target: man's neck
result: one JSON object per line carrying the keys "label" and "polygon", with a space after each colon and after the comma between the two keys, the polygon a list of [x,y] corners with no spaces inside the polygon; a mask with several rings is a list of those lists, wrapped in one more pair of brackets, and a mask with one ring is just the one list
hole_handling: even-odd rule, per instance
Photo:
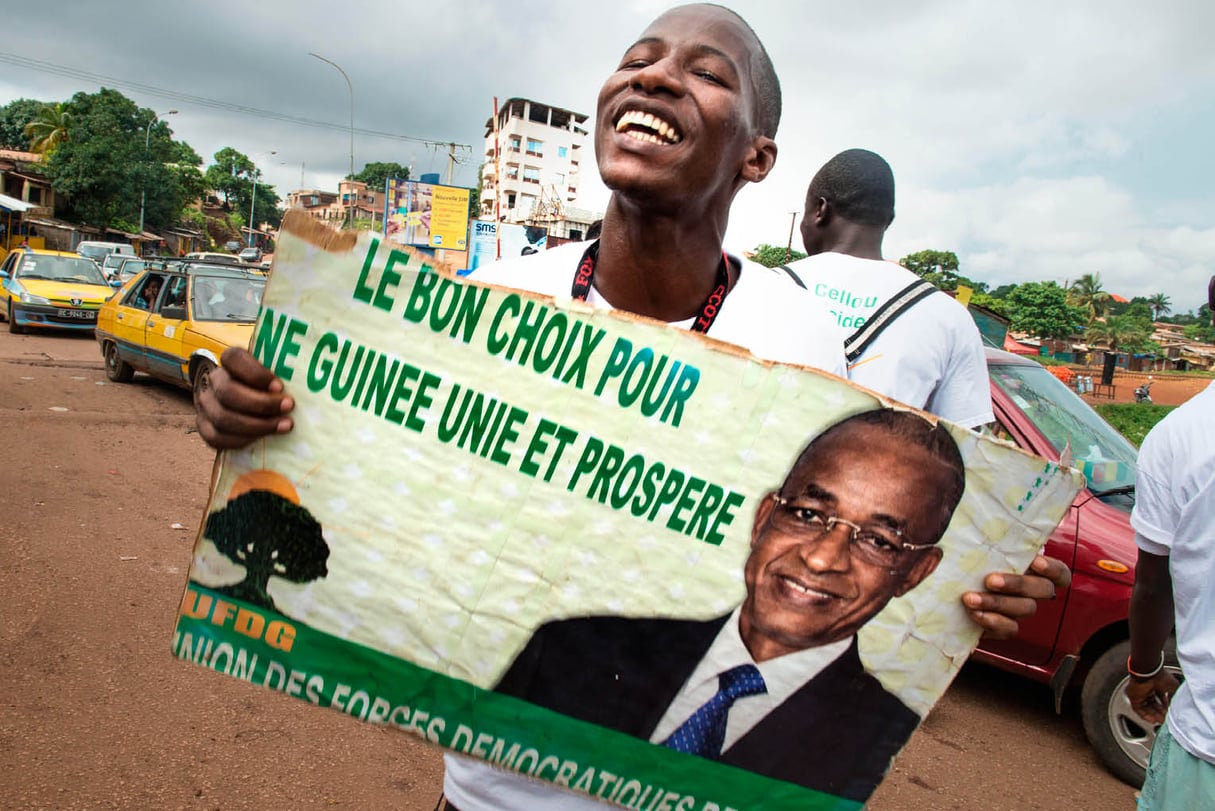
{"label": "man's neck", "polygon": [[840,223],[844,226],[837,229],[825,243],[820,252],[832,252],[844,254],[863,259],[882,260],[882,245],[884,230],[852,223]]}
{"label": "man's neck", "polygon": [[653,216],[632,208],[613,196],[604,219],[594,280],[595,288],[613,307],[666,322],[680,321],[696,316],[715,285],[722,256],[722,239],[726,221],[716,222],[710,216],[695,219]]}

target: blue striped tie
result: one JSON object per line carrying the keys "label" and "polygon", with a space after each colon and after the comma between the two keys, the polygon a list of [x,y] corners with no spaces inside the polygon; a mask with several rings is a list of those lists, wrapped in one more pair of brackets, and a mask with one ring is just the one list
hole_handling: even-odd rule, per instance
{"label": "blue striped tie", "polygon": [[713,697],[698,709],[662,743],[665,747],[715,760],[720,756],[725,736],[728,714],[736,699],[747,696],[766,693],[767,688],[759,669],[750,663],[733,668],[719,675],[719,690]]}

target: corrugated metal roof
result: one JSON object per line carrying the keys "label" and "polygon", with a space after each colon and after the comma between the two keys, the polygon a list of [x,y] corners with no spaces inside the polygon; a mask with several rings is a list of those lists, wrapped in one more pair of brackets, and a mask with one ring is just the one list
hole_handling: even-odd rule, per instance
{"label": "corrugated metal roof", "polygon": [[37,207],[35,204],[28,203],[4,194],[0,194],[0,207],[10,211],[23,212],[28,211],[29,209]]}

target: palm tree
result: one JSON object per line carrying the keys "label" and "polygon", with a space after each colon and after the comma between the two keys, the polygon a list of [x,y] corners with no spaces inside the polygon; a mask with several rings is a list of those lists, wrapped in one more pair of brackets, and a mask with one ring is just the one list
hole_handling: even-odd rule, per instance
{"label": "palm tree", "polygon": [[1146,330],[1130,316],[1108,316],[1102,321],[1097,321],[1089,325],[1086,331],[1086,339],[1091,344],[1104,344],[1108,346],[1110,351],[1117,353],[1119,345],[1142,343],[1150,337],[1150,332]]}
{"label": "palm tree", "polygon": [[47,159],[61,144],[68,140],[72,120],[72,116],[63,101],[52,104],[45,104],[31,121],[24,126],[23,132],[30,141],[32,151],[42,154]]}
{"label": "palm tree", "polygon": [[1153,313],[1153,320],[1158,320],[1162,316],[1171,313],[1171,300],[1166,294],[1158,293],[1148,298],[1147,302]]}
{"label": "palm tree", "polygon": [[1101,284],[1099,274],[1084,274],[1071,285],[1069,289],[1070,303],[1088,311],[1090,324],[1107,311],[1109,303],[1112,299],[1111,295],[1104,291]]}

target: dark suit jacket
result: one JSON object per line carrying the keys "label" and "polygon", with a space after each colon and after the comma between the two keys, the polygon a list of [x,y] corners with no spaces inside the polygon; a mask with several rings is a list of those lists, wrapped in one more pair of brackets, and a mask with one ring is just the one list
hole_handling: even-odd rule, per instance
{"label": "dark suit jacket", "polygon": [[[706,621],[589,617],[550,622],[537,630],[495,689],[556,711],[648,740],[665,712],[729,617]],[[862,668],[855,639],[849,649],[721,754],[720,762],[838,796],[863,802],[883,778],[893,757],[905,743],[921,719]]]}

